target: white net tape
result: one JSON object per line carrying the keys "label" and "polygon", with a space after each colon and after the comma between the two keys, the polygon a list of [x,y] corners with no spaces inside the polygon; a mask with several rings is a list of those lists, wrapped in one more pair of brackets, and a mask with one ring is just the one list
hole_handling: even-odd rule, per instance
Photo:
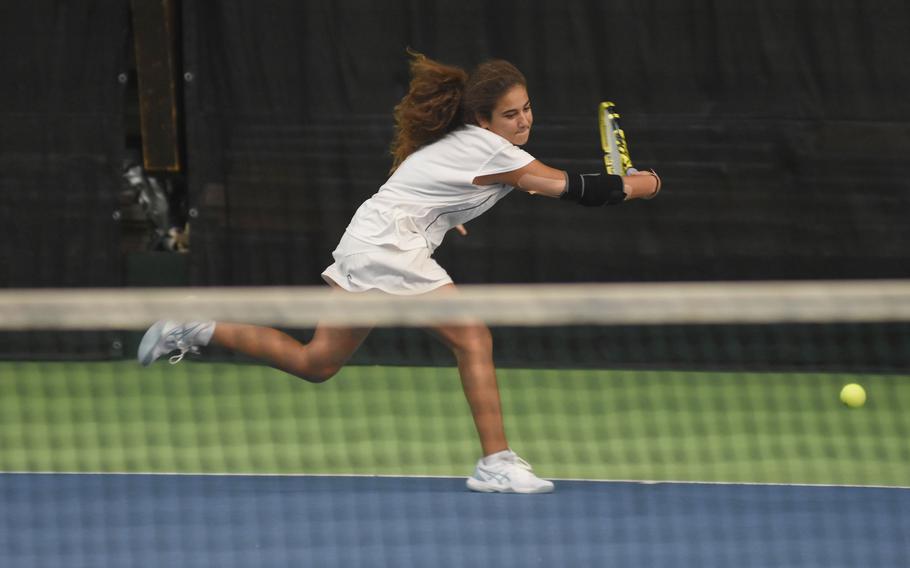
{"label": "white net tape", "polygon": [[480,319],[490,325],[515,325],[730,323],[910,321],[910,281],[887,281],[882,280],[743,283],[647,283],[625,284],[460,286],[456,293],[446,292],[406,297],[376,293],[346,294],[321,287],[69,289],[11,290],[0,291],[0,329],[140,329],[159,319],[195,320],[210,319],[303,328],[315,326],[317,322],[345,325],[414,326],[443,322],[455,323]]}

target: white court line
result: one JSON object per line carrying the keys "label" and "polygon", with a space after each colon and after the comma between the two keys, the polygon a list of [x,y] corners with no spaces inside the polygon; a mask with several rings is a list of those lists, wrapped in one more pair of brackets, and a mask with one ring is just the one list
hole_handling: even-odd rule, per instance
{"label": "white court line", "polygon": [[[466,476],[416,475],[370,474],[283,473],[224,473],[198,472],[89,472],[67,471],[0,471],[0,475],[48,475],[91,476],[98,475],[127,476],[240,477],[252,477],[327,478],[331,477],[346,478],[360,478],[369,479],[376,478],[399,479],[466,479]],[[824,484],[800,483],[744,482],[673,480],[596,479],[578,478],[559,478],[547,477],[550,481],[561,482],[609,483],[648,485],[699,485],[744,486],[846,488],[890,489],[909,490],[910,486],[890,485]]]}

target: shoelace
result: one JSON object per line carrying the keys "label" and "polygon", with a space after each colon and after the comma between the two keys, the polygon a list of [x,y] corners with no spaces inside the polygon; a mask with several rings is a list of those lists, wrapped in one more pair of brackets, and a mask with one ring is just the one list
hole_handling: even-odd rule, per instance
{"label": "shoelace", "polygon": [[175,365],[181,361],[187,353],[199,354],[199,348],[196,346],[191,346],[187,347],[181,346],[177,346],[180,352],[168,358],[168,360],[171,365]]}
{"label": "shoelace", "polygon": [[194,335],[198,325],[191,327],[179,327],[169,332],[165,341],[164,345],[172,350],[176,349],[180,352],[168,358],[170,365],[175,365],[181,361],[187,353],[197,354],[200,352],[197,346],[191,344],[188,340]]}

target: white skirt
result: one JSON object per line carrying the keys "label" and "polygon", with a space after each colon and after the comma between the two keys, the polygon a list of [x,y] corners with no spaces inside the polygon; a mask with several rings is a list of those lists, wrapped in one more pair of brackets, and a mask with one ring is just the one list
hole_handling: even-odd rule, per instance
{"label": "white skirt", "polygon": [[429,248],[402,250],[394,247],[370,244],[359,240],[345,233],[333,254],[335,262],[323,271],[322,276],[329,284],[333,283],[350,292],[363,292],[371,290],[378,290],[395,295],[414,295],[428,292],[453,282],[450,276],[432,257]]}

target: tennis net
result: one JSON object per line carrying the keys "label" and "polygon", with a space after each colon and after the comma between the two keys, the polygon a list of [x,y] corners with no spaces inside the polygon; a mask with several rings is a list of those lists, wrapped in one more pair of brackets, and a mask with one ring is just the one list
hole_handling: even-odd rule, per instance
{"label": "tennis net", "polygon": [[[0,467],[5,505],[0,513],[4,565],[338,565],[563,565],[783,566],[907,565],[910,550],[904,539],[910,524],[910,281],[822,282],[463,287],[459,292],[404,298],[374,294],[350,295],[310,288],[57,290],[0,291]],[[376,327],[349,364],[326,384],[310,384],[214,345],[172,367],[162,360],[143,370],[133,358],[142,331],[156,319],[237,321],[275,326],[306,342],[317,323]],[[463,486],[481,452],[453,355],[424,328],[480,321],[491,327],[508,441],[543,477],[557,480],[554,496],[471,495]],[[855,409],[840,402],[841,388],[850,382],[863,386],[867,401]]]}

